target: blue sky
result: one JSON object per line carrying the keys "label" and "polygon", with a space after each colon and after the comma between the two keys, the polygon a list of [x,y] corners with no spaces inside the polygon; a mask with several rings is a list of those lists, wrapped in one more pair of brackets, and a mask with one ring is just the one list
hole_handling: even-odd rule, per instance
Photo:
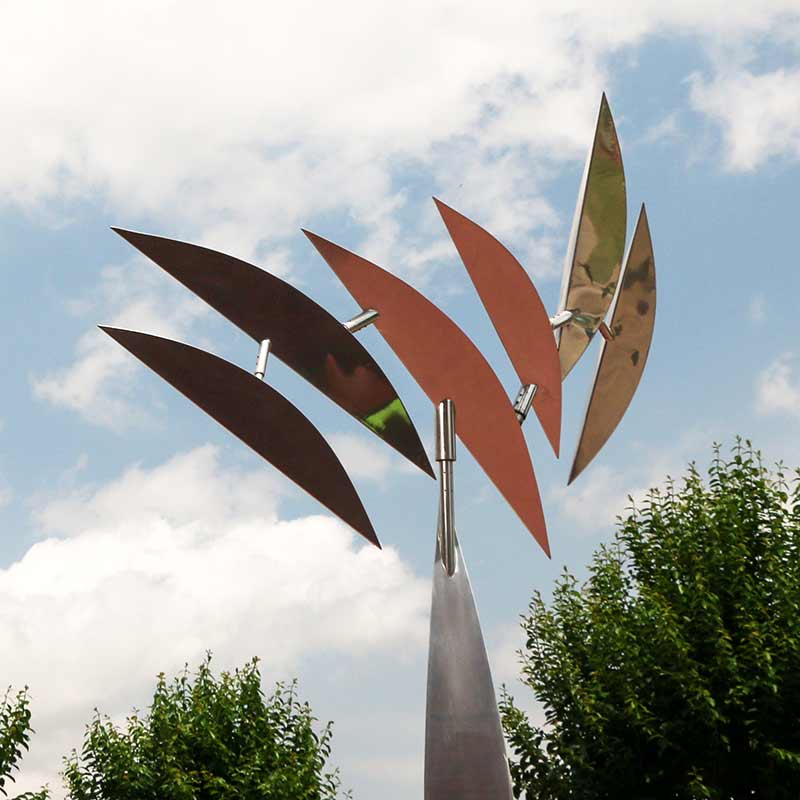
{"label": "blue sky", "polygon": [[[332,441],[351,473],[386,550],[375,552],[94,328],[104,322],[159,333],[203,347],[249,369],[256,356],[252,343],[108,230],[116,225],[194,241],[253,261],[287,278],[344,320],[358,309],[299,231],[304,226],[396,272],[440,304],[480,346],[512,395],[517,381],[430,199],[433,194],[480,223],[508,245],[530,272],[548,309],[554,313],[575,197],[601,93],[607,91],[621,141],[628,188],[630,234],[640,202],[647,202],[658,275],[658,314],[653,349],[640,389],[622,425],[593,465],[567,491],[565,484],[596,354],[593,347],[566,381],[562,461],[555,462],[533,417],[525,429],[545,504],[553,556],[549,562],[462,446],[457,465],[457,521],[497,680],[514,686],[517,620],[535,589],[547,593],[563,565],[582,575],[593,550],[609,538],[626,498],[681,472],[688,460],[708,463],[712,442],[749,436],[768,458],[800,464],[800,349],[797,345],[796,185],[800,176],[800,13],[795,2],[587,3],[409,3],[294,4],[175,2],[102,3],[5,3],[1,11],[0,268],[4,277],[0,451],[0,684],[30,685],[37,733],[19,779],[19,790],[48,781],[57,790],[61,755],[78,744],[94,706],[118,719],[146,702],[157,671],[174,672],[212,648],[221,667],[259,655],[267,681],[297,676],[320,718],[335,719],[334,760],[357,797],[407,798],[421,793],[425,666],[436,487],[274,359],[267,375]],[[423,437],[432,438],[433,408],[376,331],[358,334],[396,385]]]}

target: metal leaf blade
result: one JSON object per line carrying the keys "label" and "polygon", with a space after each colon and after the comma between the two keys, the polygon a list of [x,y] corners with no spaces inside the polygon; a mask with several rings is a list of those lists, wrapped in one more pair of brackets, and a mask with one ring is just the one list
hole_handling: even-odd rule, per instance
{"label": "metal leaf blade", "polygon": [[523,385],[537,384],[533,406],[555,454],[559,453],[562,396],[559,357],[547,312],[527,272],[512,254],[496,239],[483,228],[435,198],[439,211],[486,310]]}
{"label": "metal leaf blade", "polygon": [[458,565],[454,576],[448,577],[442,563],[437,544],[433,581],[427,689],[424,800],[512,800],[512,791],[503,735],[491,673],[472,591],[460,546],[456,549]]}
{"label": "metal leaf blade", "polygon": [[618,425],[631,402],[640,381],[648,356],[654,328],[656,304],[656,276],[651,236],[644,206],[642,207],[623,272],[611,319],[610,329],[615,338],[602,343],[588,404],[569,480],[569,484],[584,470],[608,440]]}
{"label": "metal leaf blade", "polygon": [[574,320],[557,332],[562,378],[566,377],[585,350],[606,315],[616,290],[625,243],[627,215],[625,180],[619,142],[607,98],[602,96],[593,145],[590,151],[578,197],[564,269],[559,310],[572,310],[575,314]]}
{"label": "metal leaf blade", "polygon": [[210,249],[161,237],[113,228],[118,234],[258,342],[266,338],[271,339],[271,352],[383,440],[432,477],[434,473],[418,434],[405,408],[385,374],[360,342],[335,318],[310,298],[281,279],[247,262]]}
{"label": "metal leaf blade", "polygon": [[249,373],[214,355],[187,345],[148,334],[102,326],[102,330],[199,407],[373,544],[380,547],[376,534],[352,483],[340,462],[321,434],[303,414],[278,392]]}
{"label": "metal leaf blade", "polygon": [[362,307],[374,308],[380,312],[375,325],[434,405],[446,398],[452,399],[459,414],[458,435],[489,477],[548,555],[549,547],[540,496],[527,446],[511,404],[497,376],[474,344],[440,309],[402,280],[359,256],[321,237],[305,231],[311,242]]}

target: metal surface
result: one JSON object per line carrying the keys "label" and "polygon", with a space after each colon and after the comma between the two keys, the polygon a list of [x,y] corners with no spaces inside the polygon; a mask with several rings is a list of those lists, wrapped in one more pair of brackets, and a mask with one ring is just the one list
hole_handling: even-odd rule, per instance
{"label": "metal surface", "polygon": [[555,331],[561,328],[572,320],[574,315],[571,311],[564,310],[556,314],[554,317],[550,318],[550,322],[552,330]]}
{"label": "metal surface", "polygon": [[548,314],[528,274],[514,256],[496,239],[478,225],[434,198],[438,209],[487,312],[522,383],[538,385],[533,407],[555,453],[559,453],[562,397],[559,358]]}
{"label": "metal surface", "polygon": [[512,791],[503,735],[492,678],[470,583],[460,547],[456,542],[456,570],[450,578],[443,567],[438,543],[434,562],[427,689],[424,788],[424,800],[512,800]]}
{"label": "metal surface", "polygon": [[626,229],[626,195],[624,174],[619,143],[606,97],[602,96],[593,145],[588,158],[578,198],[564,270],[559,309],[573,311],[574,319],[557,331],[562,378],[566,376],[586,349],[600,322],[604,319],[616,290],[625,243]]}
{"label": "metal surface", "polygon": [[656,279],[652,243],[645,208],[642,207],[621,279],[621,287],[615,300],[610,326],[614,338],[602,343],[587,409],[569,479],[569,484],[586,468],[615,430],[631,401],[638,385],[647,360],[654,328],[656,304]]}
{"label": "metal surface", "polygon": [[380,313],[376,326],[434,404],[445,398],[453,399],[459,415],[458,434],[460,438],[548,555],[549,547],[540,497],[529,453],[519,424],[504,389],[486,360],[466,336],[444,313],[408,284],[368,261],[314,234],[306,232],[310,240],[348,289],[362,308],[376,308]]}
{"label": "metal surface", "polygon": [[373,544],[381,547],[362,504],[345,470],[323,437],[305,416],[280,394],[251,374],[218,357],[187,345],[147,334],[101,326],[106,333],[241,440]]}
{"label": "metal surface", "polygon": [[377,311],[373,309],[366,309],[351,319],[342,324],[350,333],[355,333],[374,323],[379,315]]}
{"label": "metal surface", "polygon": [[434,473],[416,430],[396,392],[381,369],[359,341],[337,320],[318,304],[289,284],[257,267],[235,258],[206,248],[165,238],[113,228],[117,233],[258,342],[270,337],[274,355],[300,374],[332,400],[432,477]]}
{"label": "metal surface", "polygon": [[456,563],[455,549],[456,543],[454,483],[454,463],[456,459],[455,428],[455,408],[451,399],[445,399],[436,406],[436,459],[439,464],[439,523],[437,533],[437,539],[442,557],[442,561],[445,572],[450,576],[454,574]]}
{"label": "metal surface", "polygon": [[538,388],[536,384],[528,384],[521,387],[514,402],[513,407],[515,413],[521,425],[525,421],[536,396]]}
{"label": "metal surface", "polygon": [[263,380],[266,370],[267,363],[271,347],[271,342],[269,339],[265,339],[260,343],[257,358],[256,368],[254,372],[255,377]]}

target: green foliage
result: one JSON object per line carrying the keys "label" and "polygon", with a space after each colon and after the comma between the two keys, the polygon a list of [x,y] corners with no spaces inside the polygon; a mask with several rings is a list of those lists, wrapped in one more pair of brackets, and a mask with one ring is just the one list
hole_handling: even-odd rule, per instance
{"label": "green foliage", "polygon": [[661,800],[709,798],[715,800],[796,800],[800,795],[800,496],[797,471],[790,484],[782,467],[770,474],[750,445],[738,443],[729,462],[721,460],[718,447],[705,484],[693,465],[679,488],[671,482],[663,492],[652,490],[640,508],[633,507],[620,524],[613,544],[598,549],[583,587],[567,572],[559,579],[549,606],[536,594],[522,623],[528,638],[522,655],[523,678],[545,710],[545,725],[535,726],[505,693],[501,703],[504,726],[513,752],[512,769],[517,797],[540,800]]}
{"label": "green foliage", "polygon": [[[31,716],[27,687],[19,691],[15,696],[11,697],[11,690],[9,686],[0,705],[0,793],[4,797],[8,797],[7,786],[9,781],[14,782],[13,772],[19,769],[19,761],[25,751],[29,749],[30,735],[33,731],[30,724]],[[14,800],[46,800],[49,796],[48,790],[44,788],[38,792],[29,792],[17,796]]]}
{"label": "green foliage", "polygon": [[123,731],[98,714],[88,726],[80,756],[75,752],[65,760],[64,778],[71,800],[273,800],[324,800],[335,798],[339,783],[337,774],[323,772],[330,750],[331,727],[330,723],[317,735],[309,706],[297,699],[295,684],[279,684],[269,699],[262,692],[257,658],[232,674],[223,672],[218,680],[212,675],[209,655],[199,668],[192,682],[187,669],[169,684],[161,673],[148,715],[131,715]]}

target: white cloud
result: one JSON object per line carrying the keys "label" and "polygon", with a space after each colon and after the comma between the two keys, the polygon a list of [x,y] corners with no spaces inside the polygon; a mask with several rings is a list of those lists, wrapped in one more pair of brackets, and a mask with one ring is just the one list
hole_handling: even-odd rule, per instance
{"label": "white cloud", "polygon": [[695,76],[692,81],[691,102],[695,109],[707,114],[722,127],[725,165],[730,171],[752,171],[772,157],[784,157],[794,160],[800,159],[800,69],[781,69],[758,74],[743,69],[717,76],[710,80]]}
{"label": "white cloud", "polygon": [[[45,374],[32,376],[33,393],[37,398],[78,412],[87,421],[117,430],[142,424],[148,417],[130,397],[138,362],[117,343],[93,325],[77,342],[75,360],[68,365]],[[68,301],[74,314],[113,326],[138,330],[180,340],[197,320],[207,313],[208,307],[181,287],[171,287],[154,266],[137,257],[124,266],[108,266],[103,271],[100,284],[93,297],[81,302]]]}
{"label": "white cloud", "polygon": [[399,456],[376,437],[349,433],[334,433],[325,437],[342,463],[345,469],[353,478],[374,481],[382,484],[392,471],[409,472],[416,472],[417,468],[409,463],[406,459]]}
{"label": "white cloud", "polygon": [[208,647],[216,653],[219,666],[234,666],[254,655],[263,656],[268,677],[289,677],[302,658],[323,653],[326,660],[371,659],[383,653],[416,655],[426,644],[429,583],[414,576],[392,548],[380,550],[365,544],[341,523],[322,515],[288,521],[277,517],[275,484],[262,470],[250,472],[221,465],[217,451],[209,445],[176,457],[153,469],[134,467],[109,485],[76,491],[50,501],[37,516],[43,532],[50,537],[36,543],[20,560],[0,572],[0,650],[3,654],[3,682],[31,686],[37,734],[31,754],[25,758],[19,790],[48,780],[56,787],[61,755],[78,744],[95,704],[115,718],[146,702],[157,672],[176,673],[186,661],[196,664]]}
{"label": "white cloud", "polygon": [[748,318],[754,324],[759,325],[765,321],[767,316],[767,303],[765,295],[760,291],[752,296],[748,311]]}
{"label": "white cloud", "polygon": [[795,365],[797,359],[793,353],[784,353],[771,362],[759,375],[756,382],[756,409],[758,413],[766,415],[781,414],[800,418],[800,377],[796,374]]}

